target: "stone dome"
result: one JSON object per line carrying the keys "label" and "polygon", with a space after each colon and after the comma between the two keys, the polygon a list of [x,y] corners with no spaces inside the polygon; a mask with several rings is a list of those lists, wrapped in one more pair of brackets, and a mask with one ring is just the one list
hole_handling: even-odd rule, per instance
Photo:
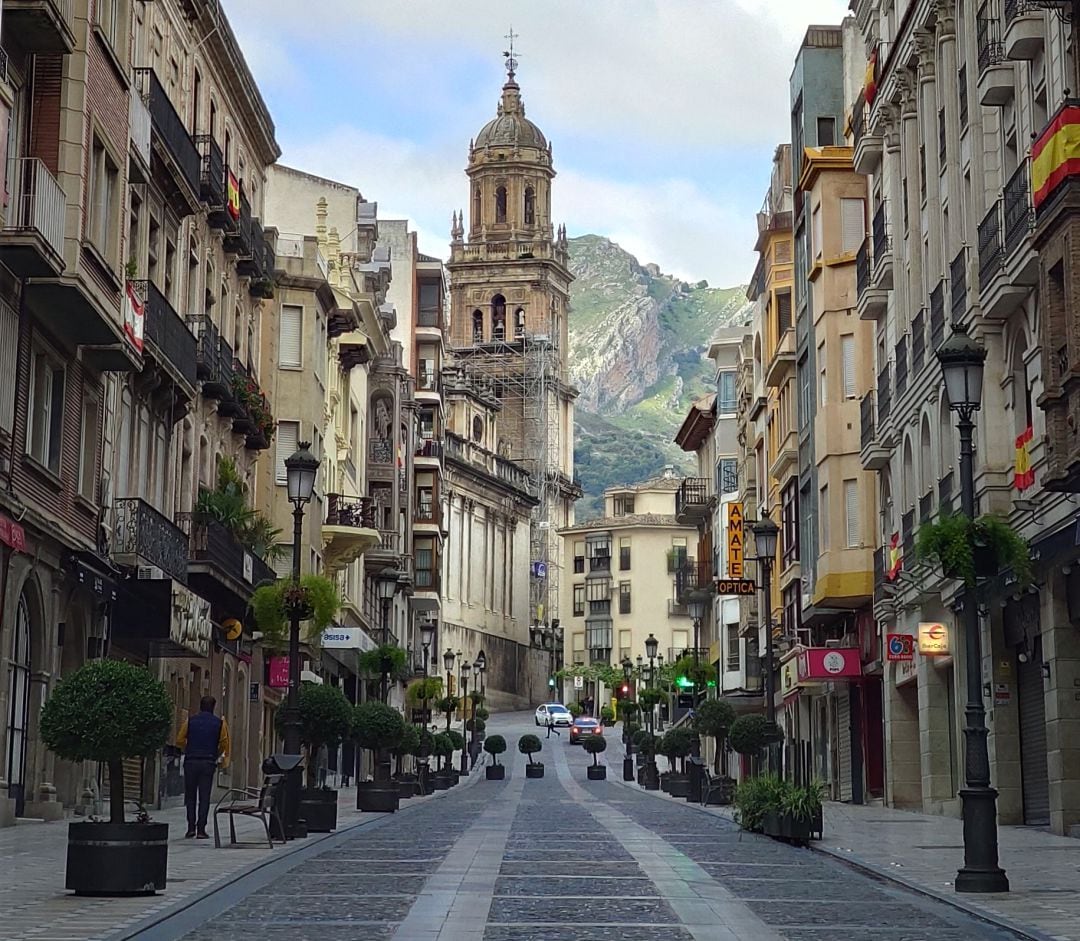
{"label": "stone dome", "polygon": [[525,111],[518,86],[512,77],[504,86],[496,118],[486,124],[477,135],[473,146],[477,148],[492,146],[514,146],[546,149],[548,145],[546,138],[537,126],[525,117]]}

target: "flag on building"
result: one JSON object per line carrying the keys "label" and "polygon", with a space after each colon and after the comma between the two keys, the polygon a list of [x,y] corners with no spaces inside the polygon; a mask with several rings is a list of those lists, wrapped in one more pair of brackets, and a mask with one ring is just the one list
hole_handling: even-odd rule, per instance
{"label": "flag on building", "polygon": [[899,531],[891,535],[888,551],[888,563],[887,576],[889,580],[895,580],[902,569],[903,555]]}
{"label": "flag on building", "polygon": [[230,170],[227,177],[227,204],[229,215],[235,220],[239,220],[240,216],[240,187],[237,179]]}
{"label": "flag on building", "polygon": [[144,303],[137,295],[132,283],[128,282],[126,286],[126,300],[124,314],[124,331],[135,348],[141,353],[143,349],[144,323]]}
{"label": "flag on building", "polygon": [[1018,492],[1022,492],[1032,486],[1035,481],[1035,473],[1031,462],[1030,447],[1033,436],[1033,428],[1029,425],[1016,439],[1016,447],[1014,481],[1014,485]]}
{"label": "flag on building", "polygon": [[1080,175],[1080,104],[1067,104],[1062,106],[1036,140],[1032,148],[1031,171],[1032,206],[1037,210],[1040,206],[1064,180],[1073,175]]}
{"label": "flag on building", "polygon": [[872,104],[876,96],[877,86],[878,49],[876,48],[871,52],[868,62],[865,76],[864,87],[864,100],[868,106]]}

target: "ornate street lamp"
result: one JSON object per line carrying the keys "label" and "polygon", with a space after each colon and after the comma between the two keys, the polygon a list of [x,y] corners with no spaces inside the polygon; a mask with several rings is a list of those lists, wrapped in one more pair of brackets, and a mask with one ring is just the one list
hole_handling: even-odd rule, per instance
{"label": "ornate street lamp", "polygon": [[[469,709],[468,685],[472,669],[470,662],[464,661],[459,666],[459,676],[462,686],[462,708],[463,722],[462,737],[468,742],[470,736],[468,732],[467,725],[470,711],[475,712]],[[462,747],[460,774],[468,775],[468,747]],[[476,732],[475,717],[474,715],[472,738],[475,738]]]}
{"label": "ornate street lamp", "polygon": [[[754,537],[756,560],[761,567],[761,589],[763,598],[762,602],[766,640],[765,676],[766,716],[771,729],[775,729],[776,716],[774,684],[775,680],[773,660],[773,635],[771,617],[771,574],[776,552],[779,528],[768,516],[750,526]],[[774,762],[774,744],[770,742],[768,754],[770,771],[775,771]]]}
{"label": "ornate street lamp", "polygon": [[[303,520],[305,507],[311,500],[320,463],[309,450],[311,442],[299,442],[297,451],[285,459],[288,498],[293,505],[293,529],[292,580],[294,585],[299,586],[301,566],[301,546],[303,539]],[[287,754],[297,756],[301,755],[301,728],[298,702],[300,682],[300,606],[293,604],[289,611],[290,630],[289,639],[289,683],[283,727],[284,749]],[[306,836],[306,827],[299,821],[299,807],[301,775],[299,766],[287,776],[286,793],[286,832],[290,837]]]}
{"label": "ornate street lamp", "polygon": [[[399,580],[401,573],[396,569],[389,569],[382,572],[377,579],[377,589],[382,607],[382,619],[381,642],[385,647],[389,642],[389,632],[390,610],[393,599],[399,588]],[[388,698],[389,686],[389,675],[391,664],[389,658],[384,656],[380,665],[380,692],[382,701],[386,702]]]}
{"label": "ornate street lamp", "polygon": [[[958,872],[954,885],[957,892],[1004,892],[1009,890],[1008,879],[998,860],[996,790],[991,787],[985,712],[982,690],[982,660],[978,605],[973,591],[966,589],[962,603],[967,697],[965,709],[965,788],[961,790],[964,843],[964,865]],[[957,413],[960,441],[961,513],[971,521],[975,515],[973,452],[974,413],[980,409],[986,348],[968,335],[966,324],[953,323],[951,334],[935,354],[942,368],[949,408]]]}
{"label": "ornate street lamp", "polygon": [[651,661],[655,659],[658,652],[659,642],[651,632],[645,642],[646,654]]}
{"label": "ornate street lamp", "polygon": [[[455,655],[452,650],[448,649],[443,653],[443,662],[446,673],[446,696],[449,697],[452,693],[452,678],[455,659]],[[450,726],[449,713],[447,716],[447,731]]]}

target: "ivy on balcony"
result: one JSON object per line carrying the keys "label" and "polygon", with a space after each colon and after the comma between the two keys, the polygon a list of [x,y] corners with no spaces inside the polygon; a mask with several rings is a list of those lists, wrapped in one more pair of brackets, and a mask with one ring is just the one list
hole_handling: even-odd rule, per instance
{"label": "ivy on balcony", "polygon": [[246,434],[246,446],[252,450],[260,450],[268,448],[273,439],[276,428],[276,423],[268,402],[254,378],[245,371],[237,369],[233,374],[231,387],[234,400],[243,409],[243,414],[234,420],[234,430]]}

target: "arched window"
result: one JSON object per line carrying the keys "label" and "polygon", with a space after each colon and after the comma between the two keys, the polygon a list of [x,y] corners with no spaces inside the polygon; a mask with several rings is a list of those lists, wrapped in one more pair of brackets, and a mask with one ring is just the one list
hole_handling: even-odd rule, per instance
{"label": "arched window", "polygon": [[496,223],[506,223],[507,219],[507,191],[505,186],[499,186],[496,190]]}
{"label": "arched window", "polygon": [[942,478],[949,474],[955,465],[956,455],[953,432],[954,422],[943,387],[939,394],[939,425],[938,429],[939,441],[939,457],[940,474]]}
{"label": "arched window", "polygon": [[1019,435],[1032,424],[1033,416],[1030,385],[1024,360],[1027,344],[1023,331],[1019,331],[1012,347],[1010,367],[1012,378],[1012,404],[1015,434]]}
{"label": "arched window", "polygon": [[880,508],[882,545],[888,545],[892,534],[895,530],[893,511],[893,506],[890,476],[887,468],[881,472],[880,496],[881,504]]}
{"label": "arched window", "polygon": [[479,226],[482,222],[482,196],[480,187],[475,187],[473,195],[473,226]]}
{"label": "arched window", "polygon": [[484,420],[479,416],[474,416],[472,426],[472,435],[473,439],[476,443],[480,443],[483,441],[484,433]]}
{"label": "arched window", "polygon": [[520,307],[516,309],[514,316],[514,334],[515,338],[520,339],[525,336],[525,313],[524,309]]}
{"label": "arched window", "polygon": [[506,335],[506,304],[505,297],[500,294],[496,294],[492,299],[491,305],[492,319],[492,331],[493,339],[498,340],[504,340]]}
{"label": "arched window", "polygon": [[31,668],[30,642],[31,638],[29,603],[25,592],[19,596],[11,648],[11,659],[9,667],[9,691],[10,701],[7,732],[6,778],[8,785],[8,796],[15,799],[17,813],[22,814],[26,783],[26,750],[28,729]]}
{"label": "arched window", "polygon": [[917,499],[913,462],[911,438],[905,438],[903,454],[903,478],[902,482],[903,492],[903,500],[901,511],[906,512],[913,507]]}
{"label": "arched window", "polygon": [[472,315],[472,339],[474,343],[479,343],[483,342],[484,336],[484,320],[482,311],[476,308]]}
{"label": "arched window", "polygon": [[928,417],[924,415],[922,420],[920,436],[920,466],[919,470],[921,485],[921,493],[925,495],[932,490],[934,483],[934,476],[930,426]]}
{"label": "arched window", "polygon": [[525,187],[524,202],[524,224],[530,226],[535,224],[535,189],[531,186]]}

